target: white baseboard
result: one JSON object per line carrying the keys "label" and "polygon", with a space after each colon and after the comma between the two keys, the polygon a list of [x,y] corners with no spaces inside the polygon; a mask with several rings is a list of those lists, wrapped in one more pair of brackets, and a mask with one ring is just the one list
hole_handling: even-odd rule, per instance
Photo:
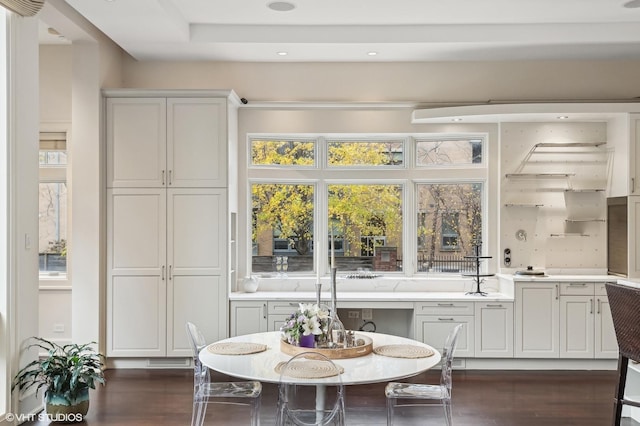
{"label": "white baseboard", "polygon": [[108,358],[106,364],[107,369],[165,369],[188,368],[193,368],[192,362],[192,358]]}

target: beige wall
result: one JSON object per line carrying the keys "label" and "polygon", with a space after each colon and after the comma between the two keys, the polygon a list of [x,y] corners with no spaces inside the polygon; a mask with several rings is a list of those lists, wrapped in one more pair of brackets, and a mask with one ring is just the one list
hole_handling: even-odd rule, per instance
{"label": "beige wall", "polygon": [[61,122],[70,123],[71,117],[72,57],[72,45],[41,45],[39,50],[40,70],[40,122]]}
{"label": "beige wall", "polygon": [[232,89],[250,101],[375,101],[446,102],[527,99],[577,99],[632,98],[640,95],[640,61],[587,62],[583,61],[455,62],[413,63],[281,63],[139,62],[127,57],[123,64],[124,86],[134,88],[186,88]]}

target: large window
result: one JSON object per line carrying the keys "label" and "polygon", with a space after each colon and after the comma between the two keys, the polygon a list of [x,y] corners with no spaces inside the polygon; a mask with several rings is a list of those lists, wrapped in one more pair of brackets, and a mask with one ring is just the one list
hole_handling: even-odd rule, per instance
{"label": "large window", "polygon": [[41,133],[40,138],[39,164],[40,172],[39,195],[39,269],[41,275],[54,275],[67,274],[67,189],[66,174],[67,168],[66,137],[65,133]]}
{"label": "large window", "polygon": [[464,257],[474,255],[474,245],[482,243],[482,213],[483,185],[480,181],[473,183],[422,183],[417,185],[417,228],[418,272],[464,273],[472,272],[474,266],[473,261]]}
{"label": "large window", "polygon": [[342,272],[357,272],[421,274],[458,274],[467,272],[468,266],[465,257],[474,254],[474,245],[482,242],[484,183],[486,179],[486,166],[483,157],[484,138],[480,136],[433,137],[420,135],[349,137],[327,135],[313,138],[283,135],[276,137],[249,137],[250,160],[248,173],[251,202],[252,272],[282,274],[282,263],[286,263],[286,274],[328,273],[333,251],[336,267]]}

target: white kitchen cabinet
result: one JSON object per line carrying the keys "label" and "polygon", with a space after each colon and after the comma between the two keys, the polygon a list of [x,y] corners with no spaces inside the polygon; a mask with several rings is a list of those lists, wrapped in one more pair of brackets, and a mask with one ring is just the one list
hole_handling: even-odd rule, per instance
{"label": "white kitchen cabinet", "polygon": [[536,282],[517,282],[515,286],[515,343],[514,356],[520,358],[559,358],[559,283]]}
{"label": "white kitchen cabinet", "polygon": [[417,340],[422,341],[439,350],[443,348],[447,337],[456,325],[463,324],[458,339],[455,357],[473,357],[475,352],[474,309],[474,303],[457,301],[427,301],[414,303],[414,335]]}
{"label": "white kitchen cabinet", "polygon": [[231,232],[228,196],[228,183],[229,143],[235,134],[237,98],[232,91],[160,91],[129,89],[105,90],[105,127],[107,167],[107,355],[115,357],[187,357],[192,355],[185,332],[185,322],[195,322],[209,342],[228,336],[228,308],[229,274],[235,274],[234,237]]}
{"label": "white kitchen cabinet", "polygon": [[268,330],[267,311],[267,301],[232,301],[230,304],[231,309],[230,332],[231,337],[253,333],[264,332]]}
{"label": "white kitchen cabinet", "polygon": [[107,262],[108,275],[107,292],[107,355],[129,357],[174,356],[190,356],[191,352],[185,332],[185,321],[195,322],[209,341],[218,340],[227,336],[227,305],[226,248],[215,242],[226,239],[226,190],[206,188],[164,189],[157,188],[116,188],[108,191],[107,212],[108,243]]}
{"label": "white kitchen cabinet", "polygon": [[630,135],[629,142],[629,170],[630,174],[628,182],[629,187],[628,194],[631,195],[640,195],[640,114],[629,114]]}
{"label": "white kitchen cabinet", "polygon": [[595,318],[595,329],[594,358],[599,359],[607,358],[614,359],[618,359],[618,348],[613,321],[606,291],[605,283],[595,283],[595,303],[596,307]]}
{"label": "white kitchen cabinet", "polygon": [[562,283],[560,291],[560,358],[585,358],[590,359],[617,358],[617,343],[604,283]]}
{"label": "white kitchen cabinet", "polygon": [[279,301],[268,301],[268,331],[279,331],[284,322],[299,308],[299,301],[281,300]]}
{"label": "white kitchen cabinet", "polygon": [[594,318],[595,306],[594,294],[587,296],[561,296],[560,301],[560,358],[593,358],[594,352]]}
{"label": "white kitchen cabinet", "polygon": [[514,353],[514,308],[512,302],[475,302],[475,358],[512,358]]}
{"label": "white kitchen cabinet", "polygon": [[154,97],[111,97],[106,100],[107,178],[107,187],[227,187],[227,98],[192,97],[176,98]]}

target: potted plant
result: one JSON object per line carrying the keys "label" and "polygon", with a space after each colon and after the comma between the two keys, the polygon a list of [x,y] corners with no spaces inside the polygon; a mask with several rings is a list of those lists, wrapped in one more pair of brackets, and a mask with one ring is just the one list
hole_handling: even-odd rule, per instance
{"label": "potted plant", "polygon": [[298,308],[285,322],[281,329],[284,340],[293,345],[299,346],[314,347],[316,339],[326,335],[328,330],[329,316],[328,312],[315,304],[300,303]]}
{"label": "potted plant", "polygon": [[103,362],[104,356],[93,350],[92,346],[95,342],[84,344],[67,344],[62,346],[39,337],[33,337],[34,343],[28,346],[41,348],[47,351],[47,355],[31,362],[17,373],[12,384],[12,392],[16,387],[22,392],[37,385],[36,395],[41,388],[46,387],[44,395],[47,415],[52,420],[57,420],[66,422],[81,421],[89,410],[89,389],[95,389],[96,383],[104,384]]}

